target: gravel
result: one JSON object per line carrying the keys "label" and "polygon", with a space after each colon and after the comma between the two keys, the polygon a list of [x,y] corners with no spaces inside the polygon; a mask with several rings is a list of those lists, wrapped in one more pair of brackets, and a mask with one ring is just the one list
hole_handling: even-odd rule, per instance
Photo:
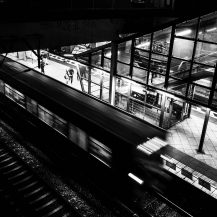
{"label": "gravel", "polygon": [[[38,160],[36,156],[26,149],[22,144],[28,145],[32,149],[34,149],[40,157],[41,158],[47,158],[39,150],[35,149],[31,143],[22,138],[21,139],[21,144],[16,137],[18,136],[20,137],[19,133],[18,133],[4,122],[0,120],[0,141],[4,143],[12,150],[30,166],[45,182],[59,193],[64,199],[68,201],[71,206],[77,209],[80,214],[85,217],[114,217],[115,215],[103,205],[99,199],[95,198],[95,196],[82,187],[77,183],[73,181],[73,191],[69,185],[68,185],[61,179],[60,175],[56,174],[48,168],[45,164]],[[90,199],[92,204],[94,204],[94,208],[87,204]]]}

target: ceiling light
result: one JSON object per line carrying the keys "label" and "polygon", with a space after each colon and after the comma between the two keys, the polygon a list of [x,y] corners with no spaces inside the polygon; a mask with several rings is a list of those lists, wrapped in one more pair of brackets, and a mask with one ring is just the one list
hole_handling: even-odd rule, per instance
{"label": "ceiling light", "polygon": [[193,31],[190,29],[186,29],[188,30],[184,30],[176,33],[176,36],[184,36],[189,34]]}
{"label": "ceiling light", "polygon": [[217,28],[217,27],[215,27],[213,28],[207,29],[206,32],[211,32],[216,30]]}

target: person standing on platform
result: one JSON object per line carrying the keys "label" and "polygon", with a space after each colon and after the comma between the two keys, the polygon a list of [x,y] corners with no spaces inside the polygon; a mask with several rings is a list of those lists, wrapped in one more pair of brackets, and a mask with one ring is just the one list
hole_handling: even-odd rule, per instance
{"label": "person standing on platform", "polygon": [[41,71],[44,75],[45,73],[44,69],[45,67],[45,63],[43,59],[42,59],[40,63]]}
{"label": "person standing on platform", "polygon": [[67,69],[66,68],[66,73],[64,77],[66,80],[67,85],[68,83],[68,81],[71,82],[72,85],[73,81],[74,70],[71,68]]}

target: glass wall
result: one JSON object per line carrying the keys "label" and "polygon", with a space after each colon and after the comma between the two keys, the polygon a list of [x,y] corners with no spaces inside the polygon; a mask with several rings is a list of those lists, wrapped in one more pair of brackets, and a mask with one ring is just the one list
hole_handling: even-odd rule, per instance
{"label": "glass wall", "polygon": [[[154,31],[153,37],[151,54],[150,71],[149,81],[148,84],[152,85],[163,84],[165,80],[165,76],[167,67],[168,57],[170,44],[171,32],[171,27],[166,29],[155,32]],[[158,86],[161,87],[163,86]]]}
{"label": "glass wall", "polygon": [[[208,105],[213,81],[217,57],[217,42],[216,38],[217,30],[217,15],[210,14],[206,16],[186,21],[170,27],[148,34],[138,37],[132,39],[118,44],[117,73],[118,77],[116,82],[115,99],[115,105],[128,111],[143,119],[150,117],[152,111],[157,117],[160,116],[160,112],[163,113],[163,126],[166,128],[188,117],[189,103],[185,103],[184,99],[175,100],[171,97],[165,99],[165,105],[168,105],[167,110],[163,109],[162,104],[151,104],[151,112],[147,116],[145,111],[151,97],[155,96],[155,102],[160,95],[157,90],[162,88],[165,92],[165,81],[168,81],[166,92],[180,95],[180,97],[188,98],[204,106]],[[132,92],[133,83],[141,86],[144,91],[144,100],[140,101],[140,105],[136,104],[131,94]],[[217,106],[217,91],[215,89],[212,105]],[[153,87],[152,92],[148,94],[149,86]]]}
{"label": "glass wall", "polygon": [[109,89],[110,77],[108,73],[102,70],[96,68],[92,68],[91,70],[90,89],[90,94],[100,99],[107,101],[109,101]]}

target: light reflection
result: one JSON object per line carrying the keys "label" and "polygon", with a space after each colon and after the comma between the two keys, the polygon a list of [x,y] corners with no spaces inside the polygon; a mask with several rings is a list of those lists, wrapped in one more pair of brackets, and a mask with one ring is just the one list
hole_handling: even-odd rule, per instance
{"label": "light reflection", "polygon": [[181,32],[176,33],[176,36],[183,36],[188,35],[193,32],[192,31],[191,29],[186,29],[188,30],[179,31]]}
{"label": "light reflection", "polygon": [[217,30],[217,27],[212,27],[214,28],[207,29],[206,32],[212,32],[216,30]]}
{"label": "light reflection", "polygon": [[146,47],[150,45],[150,42],[148,41],[143,43],[142,43],[136,46],[136,48],[142,48]]}

